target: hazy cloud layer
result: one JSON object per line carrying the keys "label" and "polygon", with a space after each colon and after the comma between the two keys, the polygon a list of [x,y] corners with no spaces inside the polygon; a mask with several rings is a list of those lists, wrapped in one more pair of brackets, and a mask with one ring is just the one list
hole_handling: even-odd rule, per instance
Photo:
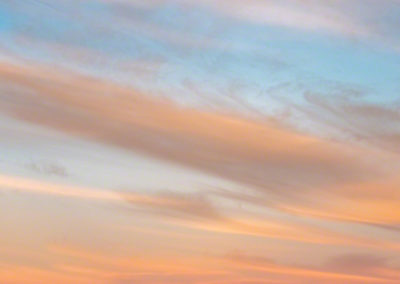
{"label": "hazy cloud layer", "polygon": [[31,1],[2,1],[0,8],[0,282],[19,284],[55,283],[100,284],[145,283],[242,284],[246,283],[333,284],[397,283],[400,276],[400,177],[400,139],[399,85],[400,64],[400,1],[356,0],[251,0],[247,1],[139,0],[35,0]]}

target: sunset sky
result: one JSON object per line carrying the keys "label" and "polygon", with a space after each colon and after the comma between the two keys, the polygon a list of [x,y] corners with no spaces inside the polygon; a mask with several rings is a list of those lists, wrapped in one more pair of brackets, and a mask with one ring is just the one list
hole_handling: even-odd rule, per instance
{"label": "sunset sky", "polygon": [[361,284],[400,283],[400,0],[0,0],[0,284]]}

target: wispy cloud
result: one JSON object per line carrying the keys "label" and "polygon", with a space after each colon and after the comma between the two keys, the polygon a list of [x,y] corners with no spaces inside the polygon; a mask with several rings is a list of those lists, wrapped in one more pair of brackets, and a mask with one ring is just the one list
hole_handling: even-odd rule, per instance
{"label": "wispy cloud", "polygon": [[12,190],[36,194],[40,194],[45,195],[67,197],[74,198],[91,200],[116,201],[121,200],[118,194],[109,191],[87,188],[79,186],[63,185],[53,183],[30,179],[14,176],[0,175],[0,189],[4,191],[5,190],[7,191]]}
{"label": "wispy cloud", "polygon": [[308,93],[305,97],[309,105],[302,109],[312,117],[318,117],[319,122],[338,129],[348,135],[352,136],[357,140],[376,145],[376,146],[389,151],[397,152],[400,141],[400,130],[399,126],[400,118],[400,113],[395,105],[368,103],[359,98],[350,96],[343,95],[339,97],[332,97]]}
{"label": "wispy cloud", "polygon": [[399,276],[400,185],[398,85],[400,43],[398,18],[400,5],[399,1],[357,0],[281,0],[218,1],[200,0],[84,0],[73,2],[65,0],[3,1],[0,5],[0,225],[0,282],[20,284],[53,283],[146,283],[200,283],[204,284],[285,283],[289,284],[320,283],[336,284],[397,283]]}
{"label": "wispy cloud", "polygon": [[[320,208],[323,200],[335,200],[341,204],[342,215],[350,214],[349,219],[362,219],[371,207],[368,199],[350,212],[345,205],[350,203],[345,200],[370,182],[379,183],[381,179],[393,175],[396,166],[395,160],[362,148],[336,143],[310,136],[302,135],[281,126],[275,121],[254,121],[235,116],[214,114],[179,108],[170,103],[161,103],[150,99],[132,90],[90,79],[47,70],[18,68],[4,64],[1,71],[3,78],[7,78],[0,106],[3,112],[18,118],[56,129],[65,133],[150,154],[155,157],[172,161],[235,181],[250,185],[269,196],[269,199],[277,204],[283,202],[286,207]],[[396,207],[397,202],[389,193],[396,194],[388,187],[388,195],[378,207]],[[377,220],[366,219],[366,221],[396,221],[396,212],[390,213],[393,217],[389,219],[386,210],[376,216]],[[395,163],[389,168],[378,168],[374,166],[378,161]],[[348,191],[339,190],[346,187]]]}
{"label": "wispy cloud", "polygon": [[[239,252],[235,252],[227,255],[227,259],[235,263],[238,263],[255,271],[264,272],[267,276],[268,274],[287,275],[296,275],[297,280],[290,280],[294,283],[303,283],[300,281],[324,281],[324,283],[393,283],[397,280],[391,275],[380,274],[376,275],[366,274],[361,271],[357,271],[353,270],[350,273],[349,270],[338,272],[339,271],[334,272],[331,265],[328,270],[325,266],[325,268],[309,267],[304,267],[293,265],[293,266],[277,264],[267,258],[258,256],[250,256]],[[371,263],[373,268],[377,268],[381,265],[375,262]],[[392,272],[396,272],[395,268]]]}
{"label": "wispy cloud", "polygon": [[30,162],[25,166],[29,169],[35,172],[42,174],[49,175],[53,175],[61,177],[65,177],[68,176],[68,172],[67,172],[66,168],[61,165],[55,163],[41,162]]}
{"label": "wispy cloud", "polygon": [[[40,72],[20,69],[10,66],[4,66],[2,74],[8,81],[4,86],[7,91],[3,93],[2,110],[14,116],[61,130],[73,134],[129,148],[136,148],[164,158],[177,160],[206,170],[210,170],[233,178],[238,177],[235,171],[247,171],[252,180],[261,186],[273,188],[279,186],[280,181],[275,179],[282,179],[289,173],[302,175],[301,182],[289,183],[285,187],[312,187],[314,183],[323,185],[332,182],[338,183],[366,178],[366,173],[379,172],[361,161],[354,161],[352,151],[343,146],[298,134],[280,127],[274,122],[262,122],[252,121],[233,116],[222,116],[177,108],[171,104],[157,103],[128,89],[124,89],[98,81],[61,74],[45,79],[51,70]],[[307,167],[317,167],[319,171],[309,171]],[[232,167],[237,162],[247,167]],[[25,87],[20,91],[15,91],[14,86]],[[163,137],[165,142],[159,143],[159,137]],[[185,155],[177,155],[182,151]],[[331,180],[333,171],[335,178]]]}

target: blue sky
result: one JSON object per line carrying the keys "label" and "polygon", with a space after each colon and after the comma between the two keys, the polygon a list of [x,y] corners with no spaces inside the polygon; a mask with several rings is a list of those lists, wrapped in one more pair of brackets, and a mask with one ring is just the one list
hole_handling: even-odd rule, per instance
{"label": "blue sky", "polygon": [[[293,21],[289,24],[249,19],[222,11],[224,2],[214,4],[187,1],[183,4],[178,1],[156,2],[141,6],[139,2],[99,1],[89,1],[75,6],[64,0],[55,4],[50,1],[30,1],[19,3],[11,1],[1,4],[1,13],[8,16],[3,18],[1,45],[17,57],[35,62],[45,62],[120,81],[156,94],[171,97],[179,102],[200,105],[213,105],[212,100],[229,101],[228,97],[232,95],[262,112],[268,113],[268,106],[273,103],[269,97],[269,89],[282,88],[281,95],[289,96],[291,100],[300,101],[304,92],[334,94],[336,85],[343,88],[360,90],[366,100],[389,104],[398,99],[400,60],[397,44],[399,37],[397,33],[396,10],[400,15],[399,6],[389,2],[372,1],[368,9],[358,1],[351,1],[346,5],[339,1],[330,9],[349,23],[347,27],[345,22],[339,31],[328,25],[324,28],[322,19],[316,19],[316,25],[321,21],[322,29]],[[290,12],[298,7],[297,1],[286,1],[279,5],[279,13]],[[353,22],[359,23],[359,30],[352,29]],[[291,85],[296,87],[285,90],[281,85]],[[378,9],[379,15],[372,14],[373,9]],[[201,90],[203,96],[196,95]]]}

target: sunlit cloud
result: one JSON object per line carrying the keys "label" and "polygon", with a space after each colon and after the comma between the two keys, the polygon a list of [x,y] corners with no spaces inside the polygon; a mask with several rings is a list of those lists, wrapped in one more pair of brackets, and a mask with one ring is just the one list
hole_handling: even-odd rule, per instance
{"label": "sunlit cloud", "polygon": [[398,18],[400,7],[399,1],[358,0],[306,1],[288,0],[211,1],[207,0],[107,0],[55,1],[0,2],[0,228],[0,282],[7,284],[87,283],[112,284],[138,283],[151,284],[179,283],[196,284],[282,283],[293,284],[316,283],[339,284],[398,283],[400,269],[400,217],[399,100],[400,42]]}

